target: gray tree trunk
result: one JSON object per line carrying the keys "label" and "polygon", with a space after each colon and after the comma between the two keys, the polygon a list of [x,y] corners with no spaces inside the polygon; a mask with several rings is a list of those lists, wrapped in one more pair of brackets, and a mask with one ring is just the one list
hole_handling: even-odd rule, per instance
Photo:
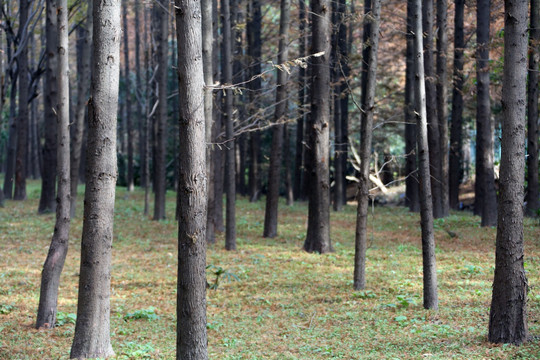
{"label": "gray tree trunk", "polygon": [[363,60],[367,63],[367,73],[362,73],[366,86],[365,103],[361,104],[363,110],[361,114],[360,145],[360,157],[361,161],[359,174],[358,199],[355,240],[354,290],[365,289],[366,280],[365,271],[367,240],[367,225],[369,194],[370,181],[369,178],[372,141],[372,134],[375,100],[377,61],[377,57],[379,41],[379,32],[381,8],[381,0],[365,1],[364,26],[366,30],[368,21],[370,25],[369,38],[364,43],[364,49],[370,46],[368,53],[369,57]]}
{"label": "gray tree trunk", "polygon": [[331,27],[330,0],[313,0],[311,4],[311,11],[312,37],[311,48],[313,53],[324,53],[320,56],[312,58],[311,99],[311,112],[308,127],[309,138],[308,163],[308,175],[310,179],[308,214],[308,226],[306,238],[303,247],[305,251],[324,253],[332,251],[330,235],[330,194],[329,171],[329,135],[330,119],[329,115],[330,85],[330,37]]}
{"label": "gray tree trunk", "polygon": [[[282,161],[282,153],[284,133],[284,126],[283,121],[286,120],[287,112],[287,89],[288,73],[283,69],[277,69],[276,109],[274,117],[275,123],[272,134],[272,144],[269,169],[265,214],[263,237],[267,237],[271,238],[277,236],[278,216],[278,208],[280,181],[280,177]],[[281,8],[279,35],[279,47],[278,64],[284,64],[288,59],[289,26],[290,20],[290,0],[281,0]]]}
{"label": "gray tree trunk", "polygon": [[67,0],[57,0],[57,4],[58,64],[57,74],[58,78],[58,103],[55,107],[57,114],[57,150],[58,192],[56,212],[56,221],[53,235],[46,260],[42,272],[40,298],[36,324],[36,328],[53,328],[56,322],[58,291],[60,277],[68,250],[68,246],[70,226],[70,156],[69,105],[69,66],[68,11]]}
{"label": "gray tree trunk", "polygon": [[132,87],[130,83],[129,52],[129,44],[128,37],[129,29],[127,17],[127,12],[128,6],[127,1],[124,0],[122,15],[124,30],[123,29],[124,53],[124,71],[126,87],[125,97],[126,115],[127,137],[127,177],[126,182],[128,191],[134,191],[134,161],[133,157],[134,153],[134,127],[132,123],[131,112],[131,91]]}
{"label": "gray tree trunk", "polygon": [[526,96],[527,60],[527,18],[528,2],[520,0],[505,0],[504,65],[502,93],[502,107],[503,111],[500,176],[500,192],[497,227],[495,269],[489,326],[488,341],[496,343],[510,343],[518,345],[526,341],[528,336],[527,317],[527,295],[528,287],[524,267],[523,226],[523,208],[525,157],[525,149],[524,145],[526,108],[524,100]]}
{"label": "gray tree trunk", "polygon": [[422,4],[421,0],[414,0],[414,23],[413,27],[414,31],[415,55],[416,63],[415,92],[417,124],[418,156],[419,163],[420,199],[420,212],[421,218],[422,240],[423,274],[424,295],[423,304],[425,309],[438,309],[437,279],[435,255],[435,245],[433,229],[433,203],[431,197],[431,183],[429,167],[429,161],[428,132],[426,108],[426,82],[424,78],[424,57],[422,33]]}
{"label": "gray tree trunk", "polygon": [[207,346],[206,317],[206,254],[207,192],[206,141],[205,130],[206,126],[204,102],[205,94],[205,82],[203,68],[201,13],[200,2],[195,0],[176,0],[175,12],[178,50],[179,108],[179,131],[180,137],[179,160],[178,205],[179,212],[177,314],[177,359],[188,360],[208,360]]}
{"label": "gray tree trunk", "polygon": [[[304,158],[305,158],[304,135],[304,125],[306,121],[306,106],[307,102],[306,95],[306,88],[307,84],[306,77],[306,70],[304,67],[300,67],[298,74],[299,74],[298,85],[299,89],[298,96],[299,110],[296,129],[296,147],[295,164],[294,187],[295,200],[305,200],[306,191],[302,186],[304,177],[306,176]],[[299,30],[300,36],[299,43],[299,56],[302,57],[306,56],[307,40],[306,23],[307,25],[306,5],[305,0],[299,0]]]}
{"label": "gray tree trunk", "polygon": [[530,34],[529,45],[531,50],[529,56],[528,89],[528,108],[527,112],[528,120],[527,165],[527,191],[526,200],[527,202],[526,211],[529,216],[538,216],[538,210],[540,210],[538,164],[539,159],[538,150],[538,120],[539,116],[538,105],[538,90],[539,80],[538,73],[540,58],[540,4],[539,0],[531,0],[530,29]]}
{"label": "gray tree trunk", "polygon": [[497,202],[494,179],[493,159],[494,125],[491,117],[490,96],[489,92],[490,84],[489,61],[490,6],[490,0],[478,0],[477,5],[477,101],[477,134],[476,157],[476,170],[477,177],[475,187],[475,212],[479,210],[482,217],[481,226],[495,226],[497,222]]}
{"label": "gray tree trunk", "polygon": [[110,299],[111,255],[113,236],[113,221],[117,172],[116,141],[120,54],[121,26],[121,0],[101,0],[93,4],[93,41],[91,95],[88,105],[89,111],[86,171],[86,184],[81,253],[81,260],[77,314],[74,339],[71,350],[71,358],[79,359],[100,357],[105,358],[114,355],[110,340]]}

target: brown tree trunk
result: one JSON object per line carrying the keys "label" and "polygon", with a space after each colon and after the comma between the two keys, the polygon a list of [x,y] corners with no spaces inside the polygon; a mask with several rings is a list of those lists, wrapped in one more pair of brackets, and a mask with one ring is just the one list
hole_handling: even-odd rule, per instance
{"label": "brown tree trunk", "polygon": [[201,15],[200,1],[191,0],[176,0],[175,10],[178,51],[178,67],[180,115],[179,126],[180,141],[179,156],[178,208],[179,212],[177,309],[177,359],[188,360],[208,360],[206,323],[206,264],[207,182],[205,120],[205,110],[201,105],[204,101],[204,84]]}
{"label": "brown tree trunk", "polygon": [[110,0],[95,3],[93,7],[93,41],[91,96],[88,106],[89,110],[85,201],[81,251],[81,262],[76,326],[70,357],[76,359],[101,357],[106,358],[114,355],[110,340],[110,299],[111,255],[113,236],[113,221],[117,172],[116,137],[119,77],[121,27],[121,0]]}
{"label": "brown tree trunk", "polygon": [[310,159],[308,163],[308,174],[310,181],[308,215],[308,226],[306,238],[303,247],[305,251],[324,253],[332,251],[330,235],[330,194],[329,171],[329,134],[330,120],[329,115],[330,83],[330,35],[331,27],[330,0],[315,0],[311,2],[312,50],[314,54],[323,53],[322,55],[312,58],[311,99],[311,112],[308,125],[309,141],[308,155]]}
{"label": "brown tree trunk", "polygon": [[124,59],[124,64],[125,86],[126,91],[125,96],[126,115],[127,137],[127,177],[126,182],[128,191],[134,191],[134,165],[133,161],[134,143],[134,129],[131,117],[131,91],[132,87],[130,83],[129,52],[129,44],[128,37],[129,31],[127,15],[127,11],[128,5],[126,0],[124,0],[124,4],[122,14],[123,23]]}
{"label": "brown tree trunk", "polygon": [[423,278],[424,291],[423,304],[425,309],[438,309],[437,279],[435,253],[435,245],[433,229],[433,203],[431,197],[431,183],[429,167],[429,161],[428,132],[426,108],[426,82],[424,78],[425,71],[424,66],[424,57],[422,33],[422,4],[421,0],[414,0],[413,22],[416,66],[415,85],[415,95],[417,123],[418,156],[419,164],[420,209],[422,236]]}
{"label": "brown tree trunk", "polygon": [[[296,147],[295,163],[294,186],[295,200],[305,200],[306,191],[303,187],[303,180],[306,175],[305,170],[304,153],[305,155],[304,138],[304,125],[306,121],[307,104],[306,95],[306,87],[307,83],[306,78],[306,70],[304,67],[300,67],[298,74],[299,74],[298,84],[299,90],[298,96],[299,108],[296,131]],[[307,25],[306,5],[305,0],[299,0],[299,31],[300,33],[299,56],[302,57],[306,56],[307,38],[306,23]]]}
{"label": "brown tree trunk", "polygon": [[56,107],[57,117],[57,148],[58,194],[56,212],[56,221],[54,231],[49,250],[42,272],[40,298],[36,324],[36,328],[53,328],[56,322],[58,291],[60,277],[68,250],[68,246],[70,226],[70,157],[69,106],[69,70],[68,11],[67,0],[57,0],[57,4],[58,64],[57,74],[58,78],[58,103]]}
{"label": "brown tree trunk", "polygon": [[[280,181],[280,177],[282,161],[282,155],[284,128],[283,121],[286,120],[287,112],[287,89],[288,73],[283,69],[277,69],[276,109],[274,117],[275,123],[272,135],[272,144],[269,169],[268,182],[268,190],[266,200],[265,217],[264,224],[263,237],[267,237],[271,238],[277,236],[278,216],[278,208]],[[288,59],[289,26],[290,20],[290,0],[281,0],[281,8],[279,36],[279,47],[278,64],[284,64]]]}
{"label": "brown tree trunk", "polygon": [[364,17],[365,21],[364,28],[365,30],[368,26],[369,21],[369,36],[364,43],[364,49],[369,48],[367,53],[369,57],[364,59],[367,64],[367,72],[361,74],[366,78],[362,80],[366,85],[366,92],[363,98],[366,101],[361,104],[363,110],[361,114],[360,145],[360,157],[361,161],[359,174],[358,201],[356,224],[355,243],[354,290],[365,289],[366,280],[365,271],[367,240],[367,223],[370,181],[369,179],[372,138],[372,134],[375,98],[377,62],[377,56],[379,40],[379,30],[381,7],[381,0],[373,0],[373,2],[369,1],[365,1]]}
{"label": "brown tree trunk", "polygon": [[489,326],[488,341],[496,343],[510,343],[518,345],[526,341],[528,336],[527,319],[527,294],[528,288],[526,274],[524,268],[523,225],[523,205],[525,158],[525,150],[524,146],[526,109],[525,105],[527,69],[527,15],[528,5],[526,1],[514,0],[505,0],[504,49],[504,65],[502,93],[502,110],[503,108],[500,177],[500,192],[497,227],[495,269]]}

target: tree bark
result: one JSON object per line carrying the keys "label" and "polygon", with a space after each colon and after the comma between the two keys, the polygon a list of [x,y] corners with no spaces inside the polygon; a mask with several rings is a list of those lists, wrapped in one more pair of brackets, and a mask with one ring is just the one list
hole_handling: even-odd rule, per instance
{"label": "tree bark", "polygon": [[[307,104],[306,93],[306,88],[307,84],[306,77],[306,71],[305,67],[300,67],[298,74],[299,74],[298,84],[299,90],[298,94],[299,110],[296,131],[296,147],[295,164],[294,187],[295,200],[305,200],[306,191],[303,187],[303,180],[306,175],[305,170],[305,164],[304,160],[305,156],[304,137],[304,125],[306,121]],[[306,6],[305,0],[299,0],[299,30],[300,34],[299,45],[299,56],[302,57],[306,56],[307,38],[308,38],[306,28],[307,21]]]}
{"label": "tree bark", "polygon": [[[283,69],[277,69],[276,109],[274,117],[275,123],[272,134],[272,144],[269,169],[268,182],[268,190],[266,200],[265,217],[264,224],[263,237],[272,238],[277,235],[278,217],[278,209],[281,167],[282,165],[282,154],[284,130],[284,126],[283,121],[286,120],[287,112],[287,89],[288,73]],[[290,21],[290,0],[281,0],[281,8],[279,35],[279,47],[278,64],[285,64],[288,60],[289,25]]]}
{"label": "tree bark", "polygon": [[69,113],[69,66],[68,11],[67,0],[57,0],[57,4],[58,64],[58,103],[56,107],[57,117],[57,151],[58,191],[55,227],[48,254],[42,272],[40,298],[36,324],[36,328],[54,328],[56,320],[59,280],[63,269],[68,248],[70,225],[70,150]]}
{"label": "tree bark", "polygon": [[512,0],[505,0],[504,65],[502,93],[502,110],[503,108],[500,177],[500,192],[497,227],[495,268],[489,326],[488,341],[496,343],[510,343],[518,345],[526,341],[528,336],[527,320],[527,280],[524,267],[523,226],[523,208],[525,157],[525,150],[524,146],[526,106],[524,100],[526,96],[527,58],[527,15],[528,5],[526,1]]}
{"label": "tree bark", "polygon": [[438,309],[437,279],[435,255],[435,245],[433,229],[433,203],[431,197],[431,183],[429,167],[429,161],[428,132],[426,108],[426,82],[424,78],[425,71],[424,66],[424,56],[422,36],[422,5],[421,0],[414,0],[414,13],[413,21],[416,66],[415,85],[415,94],[417,125],[418,157],[419,163],[420,210],[422,235],[423,277],[424,290],[423,303],[425,309]]}
{"label": "tree bark", "polygon": [[311,2],[312,50],[314,54],[323,53],[322,56],[312,57],[311,98],[311,112],[308,126],[309,140],[308,156],[310,157],[308,170],[310,179],[308,214],[308,226],[306,238],[303,246],[305,251],[324,253],[332,251],[330,235],[330,211],[329,156],[329,128],[330,70],[329,66],[330,52],[330,33],[331,27],[330,0],[315,0]]}
{"label": "tree bark", "polygon": [[124,4],[122,14],[124,30],[123,29],[124,51],[124,71],[126,87],[126,104],[125,102],[126,110],[127,142],[127,177],[126,182],[128,191],[134,191],[134,161],[133,157],[134,147],[134,129],[131,116],[131,91],[132,87],[130,83],[129,53],[129,43],[128,38],[129,30],[127,16],[127,10],[128,6],[127,1],[124,0]]}
{"label": "tree bark", "polygon": [[369,178],[372,141],[372,134],[375,99],[378,45],[379,43],[379,33],[381,6],[381,0],[365,1],[364,18],[364,29],[367,29],[369,22],[369,37],[364,43],[364,49],[371,48],[366,52],[370,57],[363,59],[367,64],[367,72],[361,74],[366,78],[362,80],[366,85],[365,102],[361,104],[363,110],[361,114],[360,145],[360,157],[361,161],[359,174],[358,199],[355,240],[354,290],[365,289],[366,280],[365,271],[367,240],[367,223],[370,181]]}
{"label": "tree bark", "polygon": [[177,359],[188,360],[208,360],[206,323],[206,257],[207,189],[206,142],[205,129],[207,125],[205,117],[205,108],[201,107],[205,98],[205,82],[203,70],[203,61],[201,15],[200,2],[195,0],[176,0],[175,10],[178,51],[178,67],[180,115],[179,125],[180,129],[178,203],[179,212],[178,259],[177,316]]}
{"label": "tree bark", "polygon": [[528,80],[528,109],[527,111],[528,121],[527,164],[527,191],[526,200],[527,204],[526,209],[527,215],[532,216],[538,216],[538,210],[540,210],[538,164],[539,159],[538,150],[538,119],[539,115],[538,106],[538,88],[539,80],[538,73],[540,58],[540,11],[539,0],[531,0],[530,27],[530,37],[529,42],[530,46]]}
{"label": "tree bark", "polygon": [[493,156],[493,139],[494,135],[493,126],[493,122],[491,118],[490,98],[489,89],[490,85],[489,62],[490,6],[490,0],[478,0],[477,5],[477,41],[478,45],[477,50],[477,135],[476,158],[476,170],[477,178],[475,186],[475,208],[481,208],[480,213],[482,217],[481,226],[492,226],[496,225],[497,219],[497,201],[494,181]]}
{"label": "tree bark", "polygon": [[56,0],[46,0],[46,60],[46,68],[44,82],[44,126],[45,138],[42,153],[43,160],[41,192],[38,213],[49,213],[55,211],[56,207],[56,176],[57,158],[56,151],[57,143],[56,116],[53,108],[57,102],[57,81],[56,77],[57,61],[56,53],[57,49],[57,20],[56,15],[57,13]]}
{"label": "tree bark", "polygon": [[449,164],[449,206],[453,209],[459,209],[460,205],[459,200],[459,187],[462,179],[463,167],[462,163],[463,129],[463,121],[462,117],[464,105],[463,97],[464,75],[463,73],[465,41],[464,36],[464,14],[465,0],[456,0],[455,4],[454,31],[454,53],[453,76],[453,92],[451,126]]}
{"label": "tree bark", "polygon": [[76,359],[100,357],[106,358],[114,355],[110,340],[110,299],[111,255],[113,235],[113,222],[117,169],[116,146],[116,118],[118,103],[121,27],[121,0],[101,0],[93,4],[93,41],[91,96],[89,103],[89,109],[85,203],[81,251],[81,260],[77,317],[74,338],[71,351],[71,357]]}

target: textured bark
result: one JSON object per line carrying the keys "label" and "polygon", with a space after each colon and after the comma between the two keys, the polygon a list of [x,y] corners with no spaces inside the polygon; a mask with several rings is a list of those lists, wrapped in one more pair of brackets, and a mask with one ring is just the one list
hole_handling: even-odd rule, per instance
{"label": "textured bark", "polygon": [[207,346],[206,317],[206,260],[207,182],[205,122],[205,109],[200,105],[204,103],[204,85],[201,16],[200,2],[195,0],[176,0],[175,10],[178,51],[178,69],[180,110],[179,131],[180,137],[179,160],[178,206],[179,210],[177,315],[177,359],[188,360],[201,360],[208,359]]}
{"label": "textured bark", "polygon": [[539,158],[538,151],[538,119],[539,115],[538,106],[538,87],[539,83],[538,72],[540,57],[540,4],[539,0],[531,0],[530,27],[530,34],[529,45],[531,50],[529,56],[528,85],[528,96],[527,115],[528,119],[527,166],[527,189],[526,200],[527,204],[526,209],[527,215],[532,216],[538,216],[538,211],[540,208],[539,192],[538,165]]}
{"label": "textured bark", "polygon": [[[274,118],[276,123],[273,128],[272,137],[272,144],[269,169],[268,182],[268,190],[266,200],[265,217],[264,224],[263,237],[267,237],[271,238],[277,236],[278,214],[278,206],[280,182],[280,177],[282,161],[282,153],[284,133],[284,126],[283,121],[286,120],[287,112],[287,88],[288,74],[286,71],[278,69],[277,74],[276,107]],[[278,64],[284,64],[288,59],[289,26],[290,20],[290,0],[281,0],[281,8],[279,36],[279,47]]]}
{"label": "textured bark", "polygon": [[71,358],[79,359],[100,357],[105,358],[114,355],[110,340],[110,296],[111,258],[113,235],[113,221],[117,173],[116,136],[119,77],[121,27],[121,0],[96,0],[93,7],[93,41],[91,96],[89,103],[89,110],[85,201],[81,251],[81,260],[77,316],[74,339],[71,350]]}
{"label": "textured bark", "polygon": [[155,198],[154,207],[154,220],[160,220],[165,219],[166,178],[166,168],[167,120],[168,115],[167,110],[167,88],[168,46],[168,1],[161,0],[154,4],[155,19],[157,19],[155,36],[157,45],[157,69],[156,78],[158,90],[158,100],[156,132],[155,146],[156,146],[155,161],[154,172],[155,170],[154,185]]}
{"label": "textured bark", "polygon": [[131,112],[131,91],[129,61],[129,44],[128,37],[129,31],[127,15],[128,4],[126,0],[124,0],[122,15],[123,23],[124,60],[125,90],[126,88],[125,99],[126,112],[127,152],[127,177],[126,182],[128,191],[134,191],[134,165],[133,161],[134,145],[134,127],[132,123]]}
{"label": "textured bark", "polygon": [[21,40],[18,47],[22,47],[17,59],[19,75],[19,95],[18,106],[19,110],[18,114],[16,159],[15,168],[15,186],[13,200],[25,200],[27,196],[26,193],[26,158],[28,138],[28,128],[29,118],[28,103],[29,97],[28,54],[28,42],[22,42],[24,29],[28,29],[27,26],[30,1],[26,0],[20,0],[19,13],[20,24],[18,36]]}
{"label": "textured bark", "polygon": [[15,156],[17,140],[17,132],[16,109],[17,80],[17,75],[12,74],[11,79],[10,99],[9,126],[6,163],[6,170],[4,180],[4,187],[3,191],[6,199],[12,199],[13,195],[13,184],[15,168]]}
{"label": "textured bark", "polygon": [[431,197],[431,183],[429,167],[429,157],[428,136],[426,106],[426,82],[424,78],[425,71],[424,66],[424,56],[422,36],[422,5],[421,0],[414,0],[413,22],[416,66],[415,85],[415,94],[417,125],[418,157],[419,164],[420,200],[420,207],[422,238],[423,278],[424,289],[423,304],[426,309],[438,309],[437,279],[435,255],[435,245],[433,229],[433,203]]}
{"label": "textured bark", "polygon": [[56,221],[53,235],[46,260],[42,272],[40,298],[36,324],[36,328],[53,328],[56,322],[58,291],[60,277],[68,250],[68,246],[70,226],[70,157],[69,106],[69,70],[68,11],[67,0],[57,0],[58,66],[58,103],[55,107],[57,114],[57,150],[58,192],[56,212]]}
{"label": "textured bark", "polygon": [[500,192],[497,228],[495,269],[488,335],[489,342],[520,344],[526,341],[528,336],[527,320],[527,292],[528,288],[524,264],[523,223],[523,208],[525,157],[525,150],[524,146],[526,106],[524,100],[526,95],[527,59],[527,15],[528,5],[526,1],[514,0],[505,0],[504,66],[502,94],[502,106],[503,112],[502,127],[500,179]]}
{"label": "textured bark", "polygon": [[464,35],[464,14],[465,0],[456,0],[455,4],[454,31],[454,52],[453,75],[453,92],[451,126],[450,143],[449,166],[449,206],[453,209],[459,209],[459,187],[461,182],[463,170],[462,162],[463,160],[462,152],[463,142],[463,121],[462,117],[464,106],[463,96],[464,74],[463,75],[465,42]]}
{"label": "textured bark", "polygon": [[[233,93],[231,88],[225,89],[225,105],[226,155],[225,180],[226,188],[226,223],[225,248],[228,250],[236,250],[235,198],[236,194],[235,181],[236,177],[235,172],[235,144],[233,124]],[[232,36],[231,21],[230,17],[231,13],[229,0],[223,0],[222,5],[223,19],[224,67],[223,71],[224,75],[224,80],[226,84],[232,84]]]}
{"label": "textured bark", "polygon": [[406,181],[406,191],[405,198],[406,204],[411,212],[419,212],[420,210],[417,165],[417,151],[416,128],[414,111],[415,107],[414,88],[415,65],[414,50],[413,14],[414,7],[413,0],[407,0],[407,21],[406,44],[406,60],[405,105],[404,114],[405,112],[405,149],[406,163],[405,167]]}
{"label": "textured bark", "polygon": [[448,118],[447,95],[448,91],[447,68],[447,54],[448,48],[447,25],[447,0],[437,0],[437,51],[436,62],[437,80],[436,89],[437,111],[440,141],[440,169],[441,203],[441,214],[444,218],[449,215],[449,193],[448,188],[449,164],[448,145],[449,141],[448,136]]}
{"label": "textured bark", "polygon": [[293,168],[294,164],[292,161],[290,135],[291,132],[289,128],[287,122],[284,126],[284,147],[283,152],[284,161],[286,198],[286,202],[287,206],[292,206],[294,203],[294,191],[293,186],[292,173],[291,169]]}
{"label": "textured bark", "polygon": [[434,52],[433,47],[434,43],[433,24],[434,17],[433,14],[433,0],[423,0],[422,13],[422,26],[424,33],[423,45],[424,47],[424,60],[426,96],[426,108],[428,131],[430,173],[433,180],[431,183],[433,207],[433,216],[440,219],[443,215],[442,206],[442,181],[441,173],[440,134],[438,120],[438,112],[436,94],[436,78],[434,60]]}
{"label": "textured bark", "polygon": [[56,117],[53,108],[57,102],[57,90],[56,79],[57,59],[56,55],[57,47],[57,28],[56,24],[57,20],[56,15],[57,13],[56,0],[46,0],[46,26],[45,30],[46,34],[46,68],[44,80],[44,126],[45,138],[42,151],[43,157],[42,182],[38,212],[41,213],[47,213],[55,211],[56,205],[56,169],[57,165],[56,146],[57,139],[56,132]]}
{"label": "textured bark", "polygon": [[360,164],[358,194],[357,196],[358,202],[356,223],[355,242],[354,290],[365,289],[366,280],[365,271],[367,240],[367,225],[369,194],[370,181],[369,178],[372,141],[372,134],[375,98],[377,62],[377,56],[379,41],[379,33],[381,6],[381,0],[365,1],[364,16],[365,21],[364,29],[368,28],[366,23],[370,23],[369,38],[364,43],[364,49],[370,46],[368,53],[370,57],[363,59],[367,64],[367,72],[362,73],[366,85],[365,102],[361,104],[363,111],[361,115],[360,144]]}
{"label": "textured bark", "polygon": [[490,0],[478,0],[477,5],[477,89],[477,132],[476,155],[476,171],[477,177],[475,185],[475,213],[479,210],[482,217],[481,226],[492,226],[496,225],[497,219],[497,201],[494,180],[493,148],[494,126],[491,116],[490,98],[489,91],[490,86],[489,59],[490,5]]}
{"label": "textured bark", "polygon": [[[296,130],[296,148],[295,163],[294,186],[294,195],[296,200],[305,200],[306,196],[306,190],[302,186],[304,177],[306,176],[304,158],[305,153],[304,140],[304,125],[306,121],[306,108],[307,104],[306,93],[306,88],[307,84],[306,77],[306,70],[304,67],[300,67],[298,74],[299,74],[298,83],[299,90],[298,97],[298,105],[299,111]],[[306,23],[307,25],[306,5],[305,0],[299,0],[298,4],[299,8],[299,30],[300,34],[299,47],[299,56],[302,57],[306,56],[307,40]]]}
{"label": "textured bark", "polygon": [[307,152],[310,159],[308,163],[308,174],[310,180],[307,235],[303,246],[305,251],[324,253],[332,251],[330,235],[330,210],[329,157],[329,128],[330,70],[329,66],[330,52],[330,35],[331,27],[330,0],[316,0],[311,2],[312,52],[317,53],[323,52],[323,55],[312,58],[311,97],[311,112],[308,126],[309,140],[309,148]]}
{"label": "textured bark", "polygon": [[87,4],[88,8],[86,21],[84,25],[79,27],[79,37],[80,45],[77,50],[81,52],[80,56],[81,62],[78,77],[77,102],[75,113],[75,120],[72,126],[72,137],[71,160],[70,168],[71,188],[70,194],[71,198],[71,216],[74,218],[76,211],[77,188],[79,180],[79,170],[81,159],[81,152],[84,129],[85,125],[86,109],[91,72],[91,60],[92,38],[93,27],[92,8],[93,0],[89,0]]}

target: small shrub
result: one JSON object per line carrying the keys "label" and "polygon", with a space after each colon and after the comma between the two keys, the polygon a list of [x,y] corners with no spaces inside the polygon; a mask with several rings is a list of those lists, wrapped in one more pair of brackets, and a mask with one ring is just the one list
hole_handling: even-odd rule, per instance
{"label": "small shrub", "polygon": [[56,323],[57,328],[66,324],[75,324],[76,322],[76,314],[72,313],[57,312]]}
{"label": "small shrub", "polygon": [[159,319],[159,316],[155,313],[155,308],[151,306],[152,307],[146,308],[148,309],[137,310],[131,313],[126,314],[123,318],[127,321],[130,320],[134,320],[143,319],[148,320],[150,321]]}

